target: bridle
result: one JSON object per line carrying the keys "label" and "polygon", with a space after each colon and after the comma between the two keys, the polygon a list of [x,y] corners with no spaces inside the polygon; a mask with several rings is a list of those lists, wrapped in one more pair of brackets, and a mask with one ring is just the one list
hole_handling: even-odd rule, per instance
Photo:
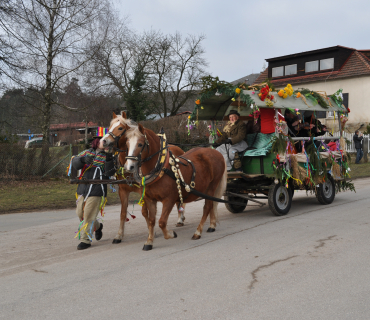
{"label": "bridle", "polygon": [[144,133],[145,141],[142,147],[138,156],[127,156],[126,159],[138,162],[138,166],[137,170],[133,173],[135,181],[140,184],[144,176],[141,170],[142,163],[151,160],[155,155],[159,154],[156,164],[149,174],[145,176],[145,184],[147,185],[156,181],[163,176],[165,167],[168,162],[169,157],[168,156],[168,147],[166,136],[162,130],[161,133],[157,134],[160,138],[160,149],[152,155],[142,159],[142,153],[147,146],[149,153],[149,143],[146,136]]}
{"label": "bridle", "polygon": [[[149,154],[149,142],[147,138],[146,134],[144,134],[144,139],[145,137],[144,143],[142,147],[138,156],[126,156],[126,160],[138,161],[138,165],[140,168],[142,163],[147,161],[151,159],[154,155],[158,153],[158,152],[149,157],[142,160],[142,152],[143,152],[145,147],[147,147],[148,148],[148,152]],[[161,151],[160,149],[159,153]]]}
{"label": "bridle", "polygon": [[107,133],[113,138],[116,145],[116,147],[113,147],[116,151],[121,152],[127,152],[124,150],[119,149],[119,141],[122,136],[126,133],[127,129],[123,130],[121,134],[117,136],[112,132],[110,131]]}

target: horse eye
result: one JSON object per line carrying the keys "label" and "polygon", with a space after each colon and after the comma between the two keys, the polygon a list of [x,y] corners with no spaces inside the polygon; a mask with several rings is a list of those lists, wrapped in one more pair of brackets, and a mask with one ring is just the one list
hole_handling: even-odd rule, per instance
{"label": "horse eye", "polygon": [[117,129],[120,130],[122,131],[124,129],[121,127]]}
{"label": "horse eye", "polygon": [[137,145],[140,147],[144,146],[140,143]]}

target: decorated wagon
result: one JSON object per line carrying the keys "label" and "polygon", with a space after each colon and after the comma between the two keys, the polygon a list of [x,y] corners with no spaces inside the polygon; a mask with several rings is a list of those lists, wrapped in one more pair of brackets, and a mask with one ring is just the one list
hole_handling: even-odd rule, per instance
{"label": "decorated wagon", "polygon": [[288,111],[299,119],[298,132],[300,126],[304,126],[304,114],[315,114],[320,111],[333,111],[339,122],[339,126],[343,131],[349,111],[342,104],[341,89],[331,96],[327,96],[325,92],[316,92],[305,89],[294,90],[291,85],[277,92],[273,92],[267,83],[249,87],[244,84],[233,86],[227,83],[221,82],[216,78],[209,78],[200,97],[196,102],[196,106],[188,121],[188,128],[196,127],[200,120],[212,120],[210,127],[211,143],[220,135],[220,121],[228,120],[226,115],[232,110],[238,110],[241,120],[245,122],[250,129],[247,133],[245,140],[248,145],[247,149],[236,154],[232,170],[228,174],[228,182],[225,200],[230,201],[226,205],[227,209],[233,213],[243,212],[249,201],[264,205],[259,199],[268,199],[268,204],[272,212],[278,216],[287,214],[291,207],[294,190],[305,190],[309,193],[315,194],[319,202],[324,205],[332,203],[335,197],[336,192],[346,190],[354,190],[353,184],[348,181],[349,175],[349,156],[345,150],[345,141],[342,136],[316,136],[310,133],[312,126],[307,130],[302,130],[306,135],[294,134],[286,124],[284,114]]}

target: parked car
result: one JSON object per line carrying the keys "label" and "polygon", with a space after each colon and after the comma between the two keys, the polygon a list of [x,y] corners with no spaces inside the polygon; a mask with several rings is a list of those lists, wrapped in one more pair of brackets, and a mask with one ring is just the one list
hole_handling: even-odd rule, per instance
{"label": "parked car", "polygon": [[42,145],[43,137],[37,137],[32,139],[31,139],[26,142],[25,147],[25,148],[38,147],[42,147]]}

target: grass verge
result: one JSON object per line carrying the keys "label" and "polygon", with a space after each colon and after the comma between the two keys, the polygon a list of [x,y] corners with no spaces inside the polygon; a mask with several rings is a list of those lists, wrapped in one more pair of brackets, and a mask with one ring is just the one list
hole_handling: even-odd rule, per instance
{"label": "grass verge", "polygon": [[370,162],[366,162],[368,163],[361,163],[359,164],[351,163],[349,166],[351,170],[349,173],[351,178],[353,179],[366,177],[370,177]]}
{"label": "grass verge", "polygon": [[[16,212],[26,212],[40,210],[48,210],[57,209],[74,208],[76,199],[75,196],[77,185],[70,185],[68,180],[51,180],[43,181],[37,180],[35,181],[11,181],[3,182],[0,186],[0,214]],[[111,189],[108,186],[108,200],[107,205],[116,204],[120,203],[118,192],[112,193]],[[140,196],[135,193],[131,193],[129,199],[131,201],[139,200]]]}

